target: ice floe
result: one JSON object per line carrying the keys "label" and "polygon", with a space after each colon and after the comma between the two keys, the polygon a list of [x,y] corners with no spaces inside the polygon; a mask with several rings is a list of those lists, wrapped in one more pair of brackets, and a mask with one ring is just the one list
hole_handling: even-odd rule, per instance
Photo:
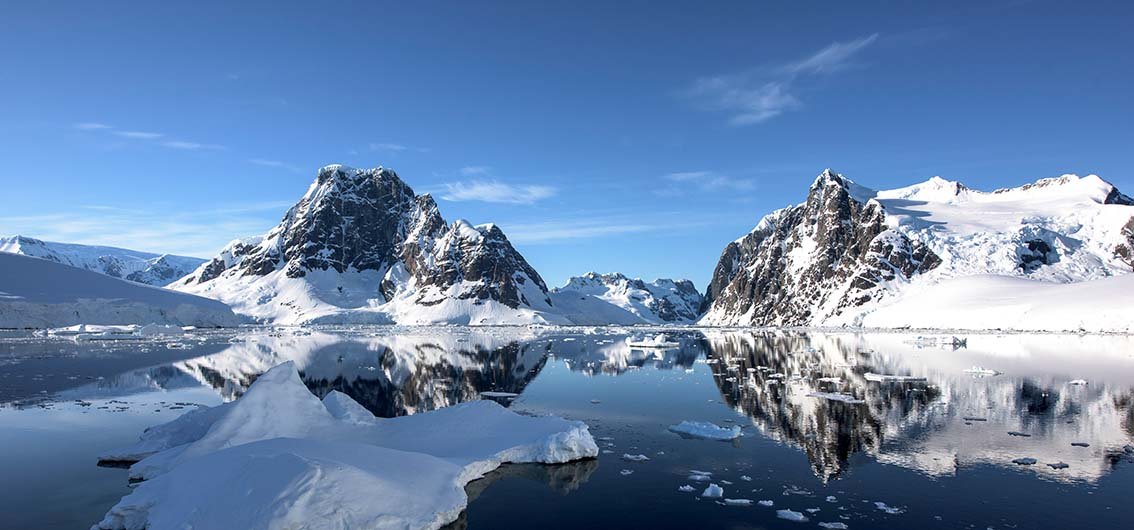
{"label": "ice floe", "polygon": [[840,393],[823,392],[815,391],[807,394],[808,397],[812,397],[852,404],[862,404],[866,401],[856,398],[852,395]]}
{"label": "ice floe", "polygon": [[137,444],[103,455],[109,459],[127,461],[144,458],[131,467],[131,477],[147,479],[115,505],[95,528],[106,529],[178,528],[266,528],[289,527],[320,528],[437,528],[455,520],[468,503],[464,485],[508,462],[560,463],[597,456],[598,449],[585,424],[554,417],[523,417],[491,401],[475,401],[411,416],[368,420],[345,395],[332,394],[322,402],[304,386],[293,363],[279,365],[260,376],[240,399],[222,406],[194,410],[169,423],[146,430]]}
{"label": "ice floe", "polygon": [[788,509],[781,509],[776,512],[778,518],[796,522],[806,522],[810,520],[802,513]]}
{"label": "ice floe", "polygon": [[741,430],[740,426],[723,427],[707,422],[685,420],[676,425],[671,425],[667,430],[684,436],[703,439],[724,441],[736,439],[741,436]]}
{"label": "ice floe", "polygon": [[711,483],[701,494],[702,497],[711,498],[719,498],[723,496],[724,492],[723,488],[715,483]]}

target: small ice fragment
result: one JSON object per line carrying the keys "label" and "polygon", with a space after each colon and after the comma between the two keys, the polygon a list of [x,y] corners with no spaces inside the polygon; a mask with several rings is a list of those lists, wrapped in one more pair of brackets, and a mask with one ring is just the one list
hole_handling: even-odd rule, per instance
{"label": "small ice fragment", "polygon": [[1048,463],[1047,465],[1053,469],[1058,470],[1060,470],[1065,469],[1069,467],[1069,465],[1061,461],[1060,462],[1052,463]]}
{"label": "small ice fragment", "polygon": [[745,481],[752,481],[752,479],[751,477],[746,475],[742,475],[740,478],[740,480]]}
{"label": "small ice fragment", "polygon": [[604,449],[600,452],[603,454],[611,454],[615,452],[613,451],[608,449]]}
{"label": "small ice fragment", "polygon": [[886,503],[878,501],[880,502],[874,502],[875,507],[879,510],[884,512],[888,514],[900,514],[904,512],[904,508],[888,506]]}
{"label": "small ice fragment", "polygon": [[620,474],[623,476],[627,476],[632,474],[634,470],[624,469],[620,471]]}
{"label": "small ice fragment", "polygon": [[986,368],[979,366],[973,366],[972,368],[966,369],[965,368],[964,372],[976,376],[992,376],[999,375],[1001,372],[991,369]]}
{"label": "small ice fragment", "polygon": [[752,506],[753,501],[749,499],[723,499],[722,504],[732,506]]}
{"label": "small ice fragment", "polygon": [[758,501],[758,504],[765,507],[770,507],[774,505],[774,501],[770,500],[760,500],[762,501]]}
{"label": "small ice fragment", "polygon": [[966,416],[962,418],[964,421],[977,422],[983,422],[987,421],[987,418],[970,416]]}
{"label": "small ice fragment", "polygon": [[1072,442],[1071,445],[1075,447],[1089,447],[1090,445],[1089,443],[1083,442]]}
{"label": "small ice fragment", "polygon": [[1010,431],[1007,433],[1011,436],[1020,437],[1031,437],[1031,435],[1029,434],[1016,431]]}
{"label": "small ice fragment", "polygon": [[817,524],[823,528],[833,530],[846,530],[850,527],[844,523],[840,522],[821,522]]}
{"label": "small ice fragment", "polygon": [[720,483],[726,485],[732,485],[733,483],[733,482],[725,480],[721,480]]}
{"label": "small ice fragment", "polygon": [[1076,386],[1084,386],[1088,384],[1086,380],[1082,379],[1077,379],[1070,381],[1068,384]]}
{"label": "small ice fragment", "polygon": [[651,459],[643,454],[632,455],[634,454],[623,454],[622,459],[635,462],[647,461]]}
{"label": "small ice fragment", "polygon": [[741,436],[741,428],[738,426],[732,426],[727,428],[719,426],[709,422],[693,421],[685,420],[678,424],[670,426],[668,430],[683,436],[703,439],[724,441],[734,439]]}
{"label": "small ice fragment", "polygon": [[699,482],[707,482],[712,479],[711,475],[692,474],[687,477],[687,481],[688,480]]}
{"label": "small ice fragment", "polygon": [[598,437],[597,440],[604,441],[614,441],[614,438],[610,436],[604,436],[602,437]]}
{"label": "small ice fragment", "polygon": [[807,511],[809,513],[813,514],[818,512],[822,510],[819,508],[809,508],[804,511]]}
{"label": "small ice fragment", "polygon": [[683,485],[678,488],[678,492],[679,491],[686,493],[689,493],[695,491],[694,487],[690,485]]}
{"label": "small ice fragment", "polygon": [[601,401],[597,399],[594,399],[590,400],[590,403],[594,404],[598,404],[602,402]]}
{"label": "small ice fragment", "polygon": [[809,520],[803,513],[794,511],[789,509],[781,509],[776,512],[778,518],[787,520],[795,522],[806,522]]}
{"label": "small ice fragment", "polygon": [[701,497],[712,498],[718,498],[722,497],[724,492],[723,488],[718,485],[714,483],[712,483],[702,492]]}

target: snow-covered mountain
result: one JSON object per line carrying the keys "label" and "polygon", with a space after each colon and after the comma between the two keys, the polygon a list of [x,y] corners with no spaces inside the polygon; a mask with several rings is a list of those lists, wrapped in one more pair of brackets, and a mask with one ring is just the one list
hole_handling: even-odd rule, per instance
{"label": "snow-covered mountain", "polygon": [[156,323],[208,327],[237,325],[240,321],[227,306],[214,300],[123,280],[87,270],[47,260],[10,253],[0,253],[0,328],[46,328],[70,326],[77,324],[139,324]]}
{"label": "snow-covered mountain", "polygon": [[200,258],[163,254],[158,254],[111,247],[51,242],[17,235],[9,237],[0,237],[0,252],[4,252],[36,257],[140,283],[163,286],[186,275],[206,261]]}
{"label": "snow-covered mountain", "polygon": [[571,277],[564,286],[552,290],[551,298],[557,311],[564,315],[574,323],[584,325],[609,324],[660,324],[673,323],[682,324],[694,322],[700,315],[703,296],[689,280],[658,279],[651,282],[629,278],[620,273],[602,274],[590,272],[582,276]]}
{"label": "snow-covered mountain", "polygon": [[228,302],[236,311],[262,321],[288,324],[311,323],[490,324],[563,323],[563,318],[553,313],[547,288],[540,276],[512,246],[502,231],[493,224],[473,226],[462,220],[447,225],[430,195],[417,195],[390,168],[358,169],[335,165],[322,168],[302,199],[288,211],[280,223],[261,238],[233,241],[222,253],[170,287]]}
{"label": "snow-covered mountain", "polygon": [[[896,328],[912,324],[896,319],[870,318],[869,313],[952,279],[980,275],[1054,283],[1101,280],[1128,273],[1134,265],[1134,201],[1097,176],[1064,175],[1013,188],[984,192],[936,177],[909,187],[882,191],[871,190],[827,169],[814,180],[805,203],[778,210],[764,217],[752,232],[726,246],[706,294],[707,313],[700,322],[710,325],[872,325]],[[1042,328],[1022,326],[1020,314],[1050,302],[1042,285],[1025,281],[1012,284],[1016,298],[980,299],[983,306],[992,307],[978,328],[1050,329],[1050,311]],[[1098,312],[1133,305],[1132,295],[1115,283],[1112,296],[1097,303]],[[919,304],[923,312],[945,303],[940,298],[937,304]],[[966,299],[971,302],[983,295],[979,288]],[[922,314],[919,325],[933,319]],[[1092,293],[1107,288],[1092,286]]]}

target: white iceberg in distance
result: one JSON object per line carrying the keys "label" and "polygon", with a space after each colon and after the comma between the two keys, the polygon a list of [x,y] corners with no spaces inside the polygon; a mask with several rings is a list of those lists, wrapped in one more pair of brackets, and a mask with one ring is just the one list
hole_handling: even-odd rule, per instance
{"label": "white iceberg in distance", "polygon": [[476,401],[425,413],[390,419],[376,418],[344,394],[333,392],[321,402],[304,386],[293,363],[279,365],[259,377],[242,398],[225,405],[193,411],[172,422],[147,430],[138,443],[103,456],[124,462],[144,457],[131,468],[131,477],[147,479],[113,507],[95,529],[214,528],[437,528],[456,519],[468,502],[463,486],[507,462],[560,463],[597,456],[598,448],[584,423],[553,417],[523,417],[491,401]]}

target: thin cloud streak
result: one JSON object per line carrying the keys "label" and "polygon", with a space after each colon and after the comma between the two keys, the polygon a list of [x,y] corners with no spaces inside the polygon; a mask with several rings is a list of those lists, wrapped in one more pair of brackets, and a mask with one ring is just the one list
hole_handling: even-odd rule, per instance
{"label": "thin cloud streak", "polygon": [[773,68],[765,67],[752,71],[697,78],[683,94],[704,110],[730,113],[729,124],[741,126],[763,123],[784,113],[802,108],[804,104],[791,92],[802,77],[828,75],[848,69],[853,64],[852,59],[862,50],[877,40],[879,34],[874,34],[848,42],[835,42],[805,58]]}
{"label": "thin cloud streak", "polygon": [[258,158],[251,158],[246,161],[252,164],[272,168],[283,169],[297,173],[301,173],[302,169],[296,166],[282,161]]}
{"label": "thin cloud streak", "polygon": [[446,190],[442,195],[442,199],[455,202],[464,201],[476,201],[494,203],[517,204],[530,204],[554,196],[557,192],[556,188],[542,185],[521,185],[517,186],[496,181],[471,181],[469,182],[455,182],[445,184]]}

